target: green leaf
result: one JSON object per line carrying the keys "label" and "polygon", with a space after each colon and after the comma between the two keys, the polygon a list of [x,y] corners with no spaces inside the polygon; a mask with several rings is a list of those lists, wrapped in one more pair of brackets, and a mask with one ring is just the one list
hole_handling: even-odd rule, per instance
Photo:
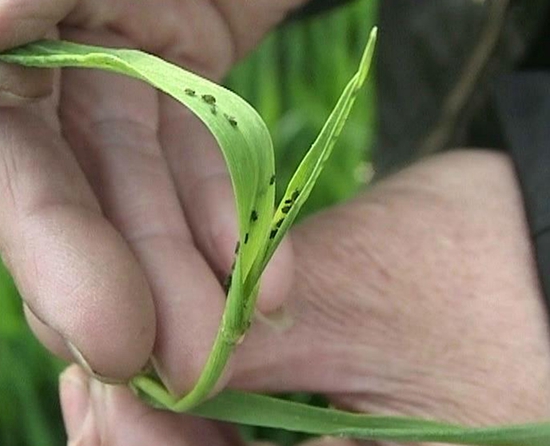
{"label": "green leaf", "polygon": [[267,250],[262,267],[266,265],[285,234],[297,216],[301,208],[309,196],[330,155],[350,113],[358,92],[363,85],[368,75],[374,53],[376,38],[376,27],[372,33],[362,57],[358,71],[347,85],[319,135],[293,175],[275,214],[272,226],[272,231],[275,235]]}
{"label": "green leaf", "polygon": [[[249,309],[254,307],[261,270],[256,265],[262,263],[268,242],[274,206],[275,186],[272,180],[274,173],[274,154],[271,138],[263,120],[249,104],[237,95],[222,87],[154,56],[135,50],[102,48],[59,41],[39,41],[0,55],[0,60],[32,67],[62,67],[95,68],[122,74],[142,80],[180,101],[201,119],[217,140],[227,163],[236,200],[239,227],[240,247],[236,260],[225,310],[211,354],[196,386],[182,402],[182,407],[191,407],[203,399],[210,393],[220,376],[234,347],[249,327],[251,314]],[[249,277],[253,268],[255,272],[253,277]]]}
{"label": "green leaf", "polygon": [[433,441],[462,444],[514,446],[541,446],[550,444],[550,423],[476,429],[418,419],[355,414],[331,409],[323,409],[264,396],[226,390],[209,401],[205,401],[219,379],[234,348],[250,325],[262,272],[310,193],[333,148],[353,105],[357,92],[364,82],[371,63],[376,37],[374,28],[357,72],[349,82],[319,135],[292,178],[281,202],[275,211],[274,158],[271,139],[264,123],[254,109],[241,98],[220,86],[151,55],[132,50],[102,48],[57,41],[40,41],[0,54],[1,61],[36,67],[69,67],[102,69],[140,79],[180,101],[202,120],[217,140],[227,163],[234,191],[238,216],[240,244],[228,293],[226,306],[212,350],[200,378],[190,393],[180,398],[170,394],[155,374],[136,377],[131,384],[132,388],[153,406],[180,412],[187,412],[214,419],[319,434],[379,440],[412,441]]}
{"label": "green leaf", "polygon": [[500,427],[468,428],[450,424],[412,418],[358,414],[331,409],[314,407],[303,404],[255,394],[226,390],[216,397],[193,409],[190,413],[207,418],[264,427],[284,429],[312,434],[375,440],[412,442],[440,442],[470,445],[505,446],[548,446],[550,437],[550,423],[516,425]]}

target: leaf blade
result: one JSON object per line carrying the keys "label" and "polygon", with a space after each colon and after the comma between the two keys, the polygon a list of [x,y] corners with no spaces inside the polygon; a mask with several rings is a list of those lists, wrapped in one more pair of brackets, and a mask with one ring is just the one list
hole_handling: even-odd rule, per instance
{"label": "leaf blade", "polygon": [[[257,289],[252,279],[250,289],[244,289],[245,280],[256,260],[264,252],[274,206],[274,188],[270,181],[274,171],[274,156],[271,138],[263,120],[247,102],[227,89],[154,56],[134,50],[103,48],[60,41],[40,41],[0,54],[0,60],[27,66],[50,68],[60,67],[95,68],[129,76],[142,80],[173,97],[186,106],[202,120],[216,138],[227,163],[236,199],[241,247],[236,258],[233,286],[229,290],[226,306],[213,348],[198,382],[193,389],[181,402],[181,407],[191,407],[206,397],[217,382],[234,347],[249,326],[249,314],[245,309],[247,299],[252,307]],[[252,221],[250,217],[253,210],[258,217]]]}
{"label": "leaf blade", "polygon": [[292,177],[281,201],[275,213],[272,224],[271,241],[262,263],[263,268],[267,264],[281,241],[283,236],[289,229],[312,190],[335,146],[336,141],[340,134],[355,102],[357,93],[363,85],[368,75],[371,66],[377,39],[377,30],[375,26],[371,32],[369,39],[357,71],[345,88],[338,101],[318,136],[305,156]]}
{"label": "leaf blade", "polygon": [[550,423],[471,428],[440,422],[413,418],[359,414],[332,409],[320,408],[267,396],[230,390],[226,390],[214,398],[191,410],[192,414],[212,419],[262,427],[281,429],[319,435],[326,435],[380,441],[435,442],[485,446],[547,446],[550,441]]}

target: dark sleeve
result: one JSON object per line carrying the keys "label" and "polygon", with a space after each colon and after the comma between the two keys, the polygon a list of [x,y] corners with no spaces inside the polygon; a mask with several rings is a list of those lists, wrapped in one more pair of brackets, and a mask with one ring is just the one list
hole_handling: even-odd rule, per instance
{"label": "dark sleeve", "polygon": [[516,71],[501,77],[495,85],[494,92],[495,103],[505,147],[509,151],[514,163],[521,187],[536,257],[541,286],[546,297],[546,301],[550,311],[550,51],[550,11],[547,11],[547,17],[540,33],[534,44],[518,67]]}
{"label": "dark sleeve", "polygon": [[292,20],[299,19],[326,11],[353,1],[354,0],[311,0],[301,8],[297,10],[288,17],[288,20]]}
{"label": "dark sleeve", "polygon": [[522,190],[528,220],[532,236],[541,284],[550,310],[550,72],[540,65],[540,69],[517,72],[501,77],[496,84],[495,91],[496,106],[501,125],[505,145],[514,162]]}

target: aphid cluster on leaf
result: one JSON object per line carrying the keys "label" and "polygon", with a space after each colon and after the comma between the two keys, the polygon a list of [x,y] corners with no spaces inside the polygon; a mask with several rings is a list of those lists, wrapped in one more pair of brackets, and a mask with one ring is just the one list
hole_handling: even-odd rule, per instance
{"label": "aphid cluster on leaf", "polygon": [[[284,205],[281,209],[282,214],[288,214],[296,200],[300,194],[300,190],[296,189],[292,193],[290,197],[284,200]],[[285,218],[283,217],[276,222],[274,227],[270,233],[270,239],[274,239],[277,234],[283,223]]]}
{"label": "aphid cluster on leaf", "polygon": [[252,210],[250,219],[252,222],[256,222],[258,219],[258,214],[256,210]]}
{"label": "aphid cluster on leaf", "polygon": [[[218,113],[218,108],[216,104],[217,102],[216,98],[210,94],[204,94],[200,96],[203,101],[210,106],[210,110],[212,114],[216,116]],[[227,121],[233,128],[237,128],[238,124],[237,120],[234,116],[224,113],[223,115]],[[194,89],[188,88],[184,89],[185,94],[191,97],[196,97],[197,93]]]}
{"label": "aphid cluster on leaf", "polygon": [[284,200],[284,205],[286,205],[281,208],[281,213],[286,214],[291,211],[292,206],[298,197],[299,197],[300,191],[297,189],[292,192],[292,193],[290,198]]}

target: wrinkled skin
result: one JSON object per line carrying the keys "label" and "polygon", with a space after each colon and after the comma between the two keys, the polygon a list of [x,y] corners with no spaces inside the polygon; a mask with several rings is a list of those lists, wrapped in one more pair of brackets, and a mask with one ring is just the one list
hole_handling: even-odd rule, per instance
{"label": "wrinkled skin", "polygon": [[[67,70],[52,82],[51,73],[1,66],[0,103],[19,107],[1,108],[0,133],[0,250],[25,299],[29,323],[42,342],[55,353],[82,363],[67,370],[61,380],[61,397],[69,441],[75,445],[226,445],[242,443],[230,427],[153,410],[138,402],[125,387],[100,383],[126,380],[140,370],[151,356],[168,387],[180,393],[192,387],[209,350],[224,303],[219,283],[230,264],[236,233],[231,191],[223,162],[210,136],[184,109],[135,81],[97,72]],[[223,381],[235,387],[258,391],[297,390],[324,392],[336,405],[354,410],[423,416],[472,424],[530,421],[550,416],[550,355],[544,305],[538,285],[519,189],[509,160],[503,154],[474,150],[441,155],[421,162],[379,183],[368,193],[307,220],[293,231],[294,257],[287,241],[271,264],[263,284],[259,306],[268,313],[284,304],[285,329],[256,322]],[[6,48],[47,35],[99,44],[139,47],[158,54],[217,80],[235,60],[244,55],[298,1],[156,1],[56,0],[9,0],[0,5],[0,47]],[[335,446],[352,442],[323,439],[323,444]],[[31,103],[47,94],[54,89],[48,100]]]}

